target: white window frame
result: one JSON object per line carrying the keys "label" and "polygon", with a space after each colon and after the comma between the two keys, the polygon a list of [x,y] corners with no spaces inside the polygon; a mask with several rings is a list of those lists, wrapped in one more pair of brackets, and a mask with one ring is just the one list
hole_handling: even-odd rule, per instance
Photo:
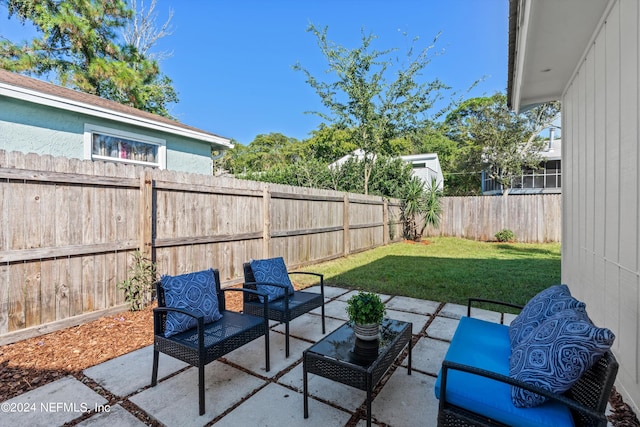
{"label": "white window frame", "polygon": [[[149,136],[91,124],[87,123],[84,127],[84,151],[85,159],[110,161],[114,162],[140,165],[154,167],[161,169],[166,169],[166,140]],[[93,154],[93,134],[97,134],[120,138],[135,142],[157,146],[157,153],[155,162],[146,161],[116,157],[108,155]]]}

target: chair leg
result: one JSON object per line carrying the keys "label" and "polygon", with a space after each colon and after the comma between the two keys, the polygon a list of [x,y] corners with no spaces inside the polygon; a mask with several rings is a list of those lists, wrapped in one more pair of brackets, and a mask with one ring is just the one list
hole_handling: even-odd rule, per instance
{"label": "chair leg", "polygon": [[270,355],[269,334],[269,330],[267,327],[265,334],[265,358],[266,372],[270,372]]}
{"label": "chair leg", "polygon": [[201,363],[199,367],[199,415],[203,415],[205,412],[205,399],[204,376],[204,364]]}
{"label": "chair leg", "polygon": [[158,366],[159,360],[159,351],[154,349],[153,359],[152,374],[151,386],[155,386],[157,383]]}
{"label": "chair leg", "polygon": [[289,347],[289,320],[287,319],[285,323],[285,344],[286,352],[285,352],[287,359],[289,356],[289,352],[290,354]]}
{"label": "chair leg", "polygon": [[325,321],[325,309],[324,302],[321,307],[322,326],[322,330],[323,336],[326,332]]}

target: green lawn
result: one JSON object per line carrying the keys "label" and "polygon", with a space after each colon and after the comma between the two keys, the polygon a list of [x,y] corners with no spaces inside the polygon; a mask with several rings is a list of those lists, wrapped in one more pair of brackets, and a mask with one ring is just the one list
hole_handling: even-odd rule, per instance
{"label": "green lawn", "polygon": [[523,305],[533,296],[544,288],[560,282],[560,243],[538,244],[510,244],[481,242],[454,238],[428,238],[429,244],[397,243],[301,269],[325,274],[325,284],[386,294],[407,296],[435,301],[466,304],[468,297],[495,299]]}

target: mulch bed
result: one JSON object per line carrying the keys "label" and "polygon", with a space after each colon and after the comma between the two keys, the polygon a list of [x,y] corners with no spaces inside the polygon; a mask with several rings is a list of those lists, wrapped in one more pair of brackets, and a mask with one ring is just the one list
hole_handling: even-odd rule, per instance
{"label": "mulch bed", "polygon": [[[0,347],[0,401],[6,400],[68,375],[77,376],[85,369],[149,345],[153,344],[153,323],[152,314],[153,304],[138,312],[127,311],[98,319],[88,323],[17,342]],[[241,293],[229,292],[227,296],[227,308],[236,311],[241,309]]]}

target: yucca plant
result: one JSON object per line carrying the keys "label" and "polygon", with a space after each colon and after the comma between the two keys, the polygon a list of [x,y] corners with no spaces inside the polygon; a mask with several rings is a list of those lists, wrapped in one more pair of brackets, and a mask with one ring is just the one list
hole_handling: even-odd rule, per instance
{"label": "yucca plant", "polygon": [[424,197],[424,216],[423,231],[426,226],[430,225],[436,228],[439,227],[442,214],[442,207],[440,202],[440,198],[442,194],[441,190],[439,188],[439,184],[435,178],[432,178],[430,186],[425,190]]}
{"label": "yucca plant", "polygon": [[432,178],[430,186],[425,187],[424,183],[418,177],[413,177],[407,184],[405,188],[404,196],[402,200],[402,217],[404,225],[405,238],[416,241],[420,240],[425,228],[430,225],[437,228],[440,223],[442,212],[442,208],[440,203],[441,191],[438,183],[436,179]]}
{"label": "yucca plant", "polygon": [[401,213],[404,226],[404,230],[405,238],[412,240],[418,240],[421,234],[418,229],[418,218],[422,210],[422,202],[424,190],[424,184],[418,177],[414,177],[405,185],[404,194],[402,200]]}

